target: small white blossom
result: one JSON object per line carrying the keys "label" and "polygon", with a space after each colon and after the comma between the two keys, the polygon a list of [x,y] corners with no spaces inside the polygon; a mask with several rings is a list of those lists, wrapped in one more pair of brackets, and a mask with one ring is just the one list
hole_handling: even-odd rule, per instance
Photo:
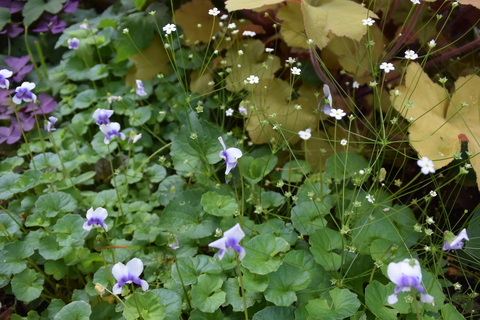
{"label": "small white blossom", "polygon": [[347,141],[346,139],[342,139],[340,142],[340,143],[342,146],[346,146],[348,142]]}
{"label": "small white blossom", "polygon": [[252,31],[247,31],[249,30],[245,31],[241,34],[244,36],[255,37],[256,35],[256,33]]}
{"label": "small white blossom", "polygon": [[230,33],[232,34],[236,34],[240,31],[237,29],[235,30],[234,30]]}
{"label": "small white blossom", "polygon": [[354,81],[352,85],[352,88],[358,89],[359,87],[359,83],[356,81]]}
{"label": "small white blossom", "polygon": [[436,192],[432,190],[432,191],[429,192],[430,196],[432,197],[436,197],[437,195],[437,193]]}
{"label": "small white blossom", "polygon": [[220,12],[215,6],[213,9],[209,9],[208,14],[214,16],[218,16],[216,15],[220,14]]}
{"label": "small white blossom", "polygon": [[165,35],[170,35],[171,33],[176,31],[176,27],[175,24],[168,24],[163,27],[163,31],[167,34]]}
{"label": "small white blossom", "polygon": [[229,15],[225,14],[221,16],[220,19],[223,20],[227,19],[229,17],[227,16]]}
{"label": "small white blossom", "polygon": [[314,40],[313,39],[309,39],[305,42],[308,42],[306,43],[310,45],[313,44]]}
{"label": "small white blossom", "polygon": [[341,109],[331,109],[329,114],[331,117],[335,117],[337,120],[341,120],[344,115],[345,117],[346,113]]}
{"label": "small white blossom", "polygon": [[225,111],[226,116],[228,116],[228,117],[233,115],[234,111],[232,108],[230,108]]}
{"label": "small white blossom", "polygon": [[245,81],[250,84],[255,84],[259,83],[259,77],[258,77],[254,75],[250,75]]}
{"label": "small white blossom", "polygon": [[407,59],[414,60],[418,58],[418,54],[417,54],[412,50],[408,50],[406,51],[405,52],[405,58]]}
{"label": "small white blossom", "polygon": [[380,69],[384,70],[385,73],[389,73],[390,71],[395,70],[395,69],[392,63],[383,62],[380,66]]}
{"label": "small white blossom", "polygon": [[436,45],[436,41],[432,39],[429,43],[428,41],[428,45],[430,48],[434,48]]}
{"label": "small white blossom", "polygon": [[243,50],[238,50],[238,55],[243,55],[244,54]]}
{"label": "small white blossom", "polygon": [[366,196],[367,201],[373,204],[375,200],[374,196],[373,196],[369,194]]}
{"label": "small white blossom", "polygon": [[311,129],[307,129],[304,131],[299,131],[298,133],[301,139],[306,140],[310,139],[311,137]]}
{"label": "small white blossom", "polygon": [[417,165],[421,168],[421,172],[426,175],[430,173],[435,173],[435,170],[433,162],[427,157],[422,157],[421,159],[417,161]]}
{"label": "small white blossom", "polygon": [[414,4],[420,4],[420,0],[412,0],[410,1]]}
{"label": "small white blossom", "polygon": [[371,18],[370,17],[366,19],[362,19],[362,21],[363,25],[374,26],[372,25],[376,22]]}
{"label": "small white blossom", "polygon": [[300,75],[301,71],[302,70],[296,67],[292,67],[294,68],[291,68],[291,73],[294,75]]}
{"label": "small white blossom", "polygon": [[433,218],[431,217],[429,217],[426,219],[426,223],[429,224],[434,224],[435,222]]}
{"label": "small white blossom", "polygon": [[232,23],[228,24],[227,28],[230,29],[235,29],[236,28],[236,24],[235,23]]}
{"label": "small white blossom", "polygon": [[296,62],[296,59],[291,57],[289,57],[286,61],[286,63],[292,64]]}
{"label": "small white blossom", "polygon": [[274,51],[274,49],[272,48],[265,48],[265,52],[269,53]]}
{"label": "small white blossom", "polygon": [[239,113],[243,115],[247,115],[248,113],[246,108],[244,107],[239,107],[238,109]]}

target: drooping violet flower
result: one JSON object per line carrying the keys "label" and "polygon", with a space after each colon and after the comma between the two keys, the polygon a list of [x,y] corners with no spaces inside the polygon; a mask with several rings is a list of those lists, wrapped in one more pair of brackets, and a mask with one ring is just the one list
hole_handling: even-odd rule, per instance
{"label": "drooping violet flower", "polygon": [[223,147],[223,151],[220,151],[219,156],[226,161],[226,168],[225,175],[229,174],[232,169],[236,166],[237,162],[238,159],[242,157],[243,154],[241,150],[237,148],[232,148],[226,149],[226,147],[222,138],[223,137],[218,137],[218,139]]}
{"label": "drooping violet flower", "polygon": [[26,102],[36,102],[36,95],[30,91],[36,87],[35,83],[27,82],[23,82],[21,86],[16,88],[15,91],[16,93],[12,99],[12,101],[16,104],[21,104],[22,100]]}
{"label": "drooping violet flower", "polygon": [[453,233],[449,231],[445,231],[445,242],[443,248],[444,251],[462,249],[464,245],[464,244],[462,240],[469,240],[468,235],[466,229],[463,229],[456,237]]}
{"label": "drooping violet flower", "polygon": [[8,79],[6,79],[11,77],[13,73],[10,71],[6,69],[1,69],[0,72],[0,88],[7,89],[9,89],[9,85],[10,83]]}
{"label": "drooping violet flower", "polygon": [[89,232],[92,228],[92,226],[102,227],[105,231],[108,231],[108,226],[106,225],[104,220],[107,218],[108,214],[107,210],[101,207],[96,208],[98,209],[93,210],[93,208],[91,208],[87,211],[86,216],[87,220],[84,224],[82,228]]}
{"label": "drooping violet flower", "polygon": [[411,288],[415,288],[417,290],[421,293],[420,301],[424,303],[432,303],[434,299],[433,296],[426,294],[424,288],[421,284],[422,280],[422,275],[420,265],[417,259],[406,259],[402,261],[397,263],[393,262],[388,265],[387,274],[391,281],[396,285],[394,293],[388,297],[388,304],[395,304],[398,300],[397,293],[403,292],[407,292],[411,291]]}
{"label": "drooping violet flower", "polygon": [[99,107],[94,113],[92,117],[96,120],[96,124],[98,125],[107,124],[111,123],[109,119],[112,114],[113,116],[114,111],[112,110],[100,109]]}
{"label": "drooping violet flower", "polygon": [[60,33],[66,29],[67,23],[64,21],[60,20],[58,16],[54,16],[50,14],[45,14],[44,16],[44,20],[40,21],[38,24],[37,28],[32,30],[32,31],[37,32],[46,32],[50,31],[52,34],[56,34]]}
{"label": "drooping violet flower", "polygon": [[68,48],[73,50],[77,50],[79,47],[80,40],[77,38],[67,39]]}
{"label": "drooping violet flower", "polygon": [[123,141],[126,138],[124,134],[120,132],[120,124],[115,122],[112,122],[108,124],[101,124],[100,126],[100,130],[107,136],[103,139],[105,144],[109,144],[112,137],[117,136],[121,138]]}
{"label": "drooping violet flower", "polygon": [[239,245],[240,241],[244,238],[245,234],[238,223],[235,226],[225,232],[223,237],[209,244],[208,246],[211,247],[220,249],[218,256],[220,260],[223,259],[227,249],[232,249],[236,251],[239,255],[239,259],[242,260],[246,253],[244,248]]}
{"label": "drooping violet flower", "polygon": [[47,121],[45,121],[44,127],[45,131],[50,132],[52,132],[56,130],[55,126],[54,128],[55,123],[59,120],[56,117],[50,116]]}
{"label": "drooping violet flower", "polygon": [[30,57],[27,55],[19,58],[13,57],[6,57],[4,60],[7,65],[11,68],[13,69],[14,73],[13,80],[16,82],[21,82],[27,73],[28,74],[33,68],[33,63],[31,64],[26,64],[30,61]]}
{"label": "drooping violet flower", "polygon": [[130,131],[128,143],[136,143],[142,136],[142,134],[136,134],[133,130],[131,131]]}
{"label": "drooping violet flower", "polygon": [[333,102],[330,90],[328,85],[324,83],[323,90],[325,96],[324,98],[325,104],[322,110],[325,114],[330,115],[330,113],[332,109]]}
{"label": "drooping violet flower", "polygon": [[115,278],[118,282],[113,286],[112,291],[115,295],[121,294],[123,285],[131,283],[134,283],[141,286],[143,291],[148,290],[149,284],[144,280],[140,279],[140,276],[143,271],[143,264],[141,260],[137,258],[133,258],[125,265],[120,262],[115,264],[112,269],[112,273]]}
{"label": "drooping violet flower", "polygon": [[136,90],[136,94],[140,96],[145,96],[148,94],[145,91],[144,86],[142,81],[137,79],[136,82],[137,89]]}

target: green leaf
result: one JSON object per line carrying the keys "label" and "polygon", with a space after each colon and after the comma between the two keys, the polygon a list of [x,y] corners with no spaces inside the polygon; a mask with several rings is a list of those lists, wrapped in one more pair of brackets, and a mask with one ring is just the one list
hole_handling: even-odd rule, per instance
{"label": "green leaf", "polygon": [[58,169],[61,169],[61,163],[58,155],[54,153],[48,152],[44,152],[44,153],[34,156],[32,160],[29,165],[30,169],[39,170],[46,169],[50,169],[50,167],[54,167]]}
{"label": "green leaf", "polygon": [[329,176],[335,179],[343,180],[353,176],[353,175],[361,170],[366,168],[369,166],[367,161],[362,157],[356,154],[352,153],[339,153],[341,154],[336,154],[329,157],[326,162],[325,171]]}
{"label": "green leaf", "polygon": [[88,80],[89,78],[89,71],[90,71],[88,67],[82,59],[76,56],[72,56],[66,61],[64,70],[65,74],[70,80],[77,81]]}
{"label": "green leaf", "polygon": [[271,319],[280,320],[288,320],[295,319],[294,313],[295,309],[295,307],[283,307],[269,306],[256,313],[253,317],[252,320],[273,320]]}
{"label": "green leaf", "polygon": [[268,234],[255,236],[245,245],[246,255],[241,264],[250,271],[250,272],[265,275],[277,270],[282,263],[282,257],[277,253],[289,251],[290,245],[284,239]]}
{"label": "green leaf", "polygon": [[65,306],[55,315],[54,320],[63,320],[67,319],[72,320],[89,320],[92,312],[90,305],[83,301],[73,301]]}
{"label": "green leaf", "polygon": [[225,320],[225,318],[221,310],[219,309],[215,310],[215,312],[211,313],[205,313],[197,309],[195,309],[191,314],[189,318],[187,319],[192,320]]}
{"label": "green leaf", "polygon": [[200,51],[201,52],[197,51],[187,48],[181,48],[175,52],[175,61],[178,66],[179,67],[183,69],[191,70],[199,68],[202,64],[203,62],[203,58],[205,53]]}
{"label": "green leaf", "polygon": [[63,247],[59,245],[54,234],[44,237],[40,239],[40,245],[38,249],[41,256],[48,260],[57,260],[64,257],[73,250],[71,247]]}
{"label": "green leaf", "polygon": [[14,215],[9,215],[5,213],[1,213],[0,216],[0,223],[2,232],[8,232],[8,234],[12,235],[16,232],[20,230],[20,227],[22,224],[21,218],[17,216],[13,214]]}
{"label": "green leaf", "polygon": [[162,298],[159,294],[152,291],[146,291],[148,292],[139,293],[137,292],[133,295],[128,296],[125,300],[125,303],[128,308],[129,309],[125,308],[123,312],[123,317],[128,320],[135,320],[139,318],[137,307],[140,309],[140,313],[141,317],[145,320],[161,320],[165,318],[166,314],[165,310],[165,306],[163,305]]}
{"label": "green leaf", "polygon": [[84,219],[78,215],[69,214],[65,216],[58,220],[54,227],[54,230],[57,234],[57,240],[59,245],[64,246],[69,246],[79,241],[80,239],[83,244],[83,240],[88,233],[89,232],[83,229]]}
{"label": "green leaf", "polygon": [[99,98],[97,94],[97,90],[89,89],[83,91],[76,95],[74,99],[74,103],[75,109],[84,109],[89,107],[94,103],[96,102],[98,98]]}
{"label": "green leaf", "polygon": [[10,22],[10,12],[8,8],[0,8],[0,30],[1,30],[5,27],[8,22]]}
{"label": "green leaf", "polygon": [[255,184],[259,182],[269,173],[273,170],[277,162],[277,157],[274,155],[268,155],[260,158],[255,159],[249,156],[244,156],[238,160],[239,165],[244,176],[250,184]]}
{"label": "green leaf", "polygon": [[281,171],[281,178],[286,181],[293,183],[297,183],[303,180],[304,177],[308,175],[311,171],[311,166],[307,161],[303,160],[293,160],[295,161],[290,161],[286,163],[283,167],[284,170]]}
{"label": "green leaf", "polygon": [[15,185],[16,181],[19,179],[20,175],[12,173],[4,175],[3,174],[0,178],[0,199],[4,200],[8,200],[9,199],[15,194],[19,191],[18,190]]}
{"label": "green leaf", "polygon": [[102,79],[108,77],[109,73],[108,72],[108,68],[106,64],[97,64],[89,70],[88,71],[88,76],[90,80],[94,81]]}
{"label": "green leaf", "polygon": [[326,228],[324,229],[318,230],[310,236],[309,242],[312,247],[311,250],[316,262],[323,266],[327,271],[334,271],[339,269],[342,263],[343,246],[342,237],[339,232]]}
{"label": "green leaf", "polygon": [[40,177],[42,173],[40,171],[34,170],[26,170],[21,176],[15,184],[15,188],[20,192],[24,192],[40,184]]}
{"label": "green leaf", "polygon": [[268,192],[263,192],[261,195],[261,206],[264,208],[278,207],[282,205],[285,201],[285,197],[281,194],[277,192],[271,191],[266,191]]}
{"label": "green leaf", "polygon": [[327,221],[323,217],[330,213],[331,208],[327,203],[323,202],[319,203],[315,201],[311,201],[309,202],[305,202],[292,208],[291,213],[291,219],[295,228],[303,235],[309,235],[315,232],[316,230],[326,228]]}
{"label": "green leaf", "polygon": [[203,207],[206,212],[215,216],[226,217],[233,216],[236,211],[238,211],[238,205],[235,198],[228,196],[219,195],[217,192],[208,192],[203,194],[201,199],[201,203]]}
{"label": "green leaf", "polygon": [[[242,295],[240,293],[241,291],[238,283],[238,279],[230,278],[223,283],[222,289],[226,294],[226,304],[230,304],[235,312],[244,312],[244,307]],[[259,293],[255,292],[251,292],[247,290],[245,292],[247,304],[247,308],[248,308],[254,305],[256,300],[260,299],[263,296]]]}
{"label": "green leaf", "polygon": [[26,267],[26,258],[30,257],[34,253],[34,249],[25,242],[16,241],[6,245],[0,252],[0,261],[3,263],[0,263],[0,274],[9,276],[23,271]]}
{"label": "green leaf", "polygon": [[40,274],[30,269],[26,269],[13,277],[11,281],[12,291],[16,298],[24,302],[24,303],[28,303],[39,297],[43,289],[44,277]]}
{"label": "green leaf", "polygon": [[212,313],[220,307],[225,301],[226,297],[226,293],[220,289],[222,285],[222,280],[219,275],[204,274],[200,276],[199,275],[197,283],[192,286],[191,294],[193,303],[195,307],[204,312]]}
{"label": "green leaf", "polygon": [[36,202],[35,206],[37,210],[45,212],[47,217],[53,217],[57,216],[61,212],[73,212],[77,207],[77,203],[75,199],[70,195],[66,193],[62,192],[53,192],[40,196]]}
{"label": "green leaf", "polygon": [[53,261],[51,260],[47,260],[44,265],[45,273],[49,275],[53,275],[53,276],[57,281],[62,279],[67,273],[68,272],[68,268],[62,260]]}
{"label": "green leaf", "polygon": [[442,312],[443,319],[456,320],[462,320],[466,318],[461,314],[458,311],[453,305],[449,304],[444,304],[446,305],[443,305],[441,310]]}
{"label": "green leaf", "polygon": [[167,174],[166,169],[162,166],[158,164],[154,164],[149,166],[145,169],[145,176],[149,181],[153,183],[157,183],[161,182],[165,178]]}
{"label": "green leaf", "polygon": [[340,319],[344,319],[354,314],[360,306],[360,302],[357,297],[358,296],[347,289],[335,288],[329,292],[331,299],[316,299],[309,301],[306,307],[311,317],[315,319],[329,320]]}
{"label": "green leaf", "polygon": [[140,126],[147,122],[151,117],[151,107],[145,106],[147,107],[139,107],[134,109],[129,119],[129,123],[130,125],[135,127]]}
{"label": "green leaf", "polygon": [[194,257],[187,257],[178,259],[178,265],[179,271],[177,268],[177,264],[174,265],[172,271],[172,277],[179,283],[181,283],[180,277],[179,273],[180,273],[184,284],[187,285],[196,283],[199,276],[203,274],[220,274],[222,270],[220,263],[216,260],[212,261],[211,257],[203,255],[199,255]]}
{"label": "green leaf", "polygon": [[49,0],[45,2],[42,0],[28,0],[23,8],[22,12],[24,19],[24,25],[29,27],[31,23],[37,20],[44,11],[54,14],[58,13],[62,9],[63,5],[67,0]]}
{"label": "green leaf", "polygon": [[145,50],[150,44],[154,36],[155,24],[154,18],[145,12],[138,12],[129,15],[122,18],[118,29],[121,30],[127,29],[129,30],[128,34],[124,34],[123,32],[119,33],[117,42],[115,46],[117,53],[115,61],[118,62],[122,61],[134,55],[139,53],[138,50]]}
{"label": "green leaf", "polygon": [[146,2],[146,0],[134,0],[134,3],[138,11],[141,11]]}
{"label": "green leaf", "polygon": [[161,301],[165,308],[165,314],[166,312],[165,320],[177,320],[180,316],[182,309],[182,300],[179,294],[174,291],[165,289],[154,289],[150,291],[161,296]]}
{"label": "green leaf", "polygon": [[[22,165],[25,161],[22,157],[16,156],[12,156],[14,157],[9,157],[0,162],[0,172],[9,172],[11,171],[18,166]],[[1,11],[1,7],[0,9]]]}
{"label": "green leaf", "polygon": [[389,295],[394,293],[388,287],[383,285],[376,280],[367,285],[365,292],[365,301],[368,308],[373,313],[378,317],[382,319],[391,320],[396,320],[397,318],[398,311],[391,308],[387,301]]}
{"label": "green leaf", "polygon": [[246,290],[253,292],[264,292],[267,287],[269,283],[269,280],[268,275],[262,275],[250,272],[249,270],[243,267],[241,268],[243,275],[243,284]]}
{"label": "green leaf", "polygon": [[108,146],[104,141],[105,135],[103,132],[99,131],[94,135],[94,139],[91,143],[92,148],[96,151],[99,156],[106,157],[109,153],[109,149],[111,153],[112,152],[118,147],[117,139],[121,141],[119,137],[115,137],[115,138],[110,140],[110,144]]}

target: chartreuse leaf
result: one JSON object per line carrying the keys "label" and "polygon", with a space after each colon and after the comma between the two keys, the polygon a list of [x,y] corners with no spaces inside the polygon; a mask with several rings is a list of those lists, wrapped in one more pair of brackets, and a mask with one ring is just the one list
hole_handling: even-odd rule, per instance
{"label": "chartreuse leaf", "polygon": [[77,208],[77,203],[75,199],[70,195],[66,193],[62,192],[54,192],[43,195],[39,197],[35,204],[36,209],[39,211],[45,212],[47,217],[53,217],[57,216],[61,212],[72,212]]}
{"label": "chartreuse leaf", "polygon": [[333,178],[343,180],[353,176],[354,174],[359,172],[359,171],[368,167],[368,162],[364,158],[359,155],[352,153],[338,153],[340,154],[335,154],[328,158],[326,162],[325,170],[328,175]]}
{"label": "chartreuse leaf", "polygon": [[365,301],[368,308],[373,313],[378,317],[382,319],[391,320],[396,320],[397,318],[398,311],[391,308],[387,301],[388,296],[392,294],[391,286],[385,286],[376,280],[367,285],[365,292]]}
{"label": "chartreuse leaf", "polygon": [[222,305],[225,301],[226,297],[226,293],[220,289],[223,282],[219,275],[204,274],[200,276],[199,275],[197,283],[193,285],[191,291],[192,301],[196,308],[197,308],[204,312],[212,313]]}
{"label": "chartreuse leaf", "polygon": [[326,228],[324,229],[318,230],[313,234],[310,237],[309,241],[312,247],[311,250],[316,262],[323,266],[327,271],[333,271],[339,269],[342,263],[342,256],[343,250],[342,237],[339,232],[335,231],[331,229]]}
{"label": "chartreuse leaf", "polygon": [[65,67],[64,68],[65,74],[70,80],[77,81],[87,80],[89,75],[89,68],[82,59],[76,56],[73,56],[68,59],[65,63]]}
{"label": "chartreuse leaf", "polygon": [[11,281],[12,291],[16,298],[26,303],[28,303],[39,297],[42,291],[44,280],[44,276],[30,269],[25,269],[20,273],[16,274]]}
{"label": "chartreuse leaf", "polygon": [[290,320],[295,318],[294,313],[295,309],[296,308],[291,306],[289,307],[282,307],[270,306],[263,309],[255,314],[252,319],[255,320],[273,320],[271,319],[280,320]]}
{"label": "chartreuse leaf", "polygon": [[330,207],[324,202],[319,203],[315,201],[311,201],[309,202],[305,202],[292,208],[291,213],[291,219],[296,230],[300,231],[300,234],[307,235],[314,233],[318,229],[322,229],[326,227],[327,221],[323,217],[330,212]]}
{"label": "chartreuse leaf", "polygon": [[229,11],[233,11],[245,9],[253,9],[268,5],[274,4],[284,1],[282,0],[227,0],[226,5],[227,10]]}
{"label": "chartreuse leaf", "polygon": [[286,43],[291,47],[300,47],[308,50],[307,38],[305,34],[305,26],[303,20],[303,16],[300,3],[292,2],[288,1],[278,10],[277,17],[278,19],[282,20],[282,27],[280,31]]}
{"label": "chartreuse leaf", "polygon": [[[164,305],[162,301],[162,297],[158,293],[151,291],[140,293],[136,291],[135,296],[130,294],[125,300],[126,307],[123,312],[123,317],[128,320],[134,320],[138,319],[140,315],[145,320],[161,320],[165,318],[166,314]],[[138,309],[140,309],[140,314],[138,313]]]}
{"label": "chartreuse leaf", "polygon": [[246,256],[242,261],[242,265],[247,268],[250,272],[265,275],[277,270],[282,263],[282,260],[280,252],[285,252],[289,250],[290,246],[283,238],[276,237],[270,234],[254,236],[245,246],[246,252]]}
{"label": "chartreuse leaf", "polygon": [[23,271],[26,267],[26,260],[23,259],[30,257],[34,252],[33,248],[25,242],[16,241],[6,245],[0,252],[0,274],[9,276]]}
{"label": "chartreuse leaf", "polygon": [[357,297],[357,295],[346,289],[335,288],[329,292],[330,298],[324,299],[314,299],[309,302],[306,307],[307,311],[313,319],[331,320],[338,319],[344,319],[354,314],[360,306],[360,302]]}
{"label": "chartreuse leaf", "polygon": [[[205,0],[203,1],[193,1],[185,3],[177,11],[175,9],[174,20],[183,30],[185,42],[188,45],[194,45],[196,41],[207,43],[210,43],[210,33],[213,34],[221,30],[220,26],[215,21],[214,17],[208,14],[208,10],[214,6],[210,0]],[[203,28],[197,27],[199,24],[203,26],[208,26],[209,30],[207,33]]]}
{"label": "chartreuse leaf", "polygon": [[[238,282],[237,278],[230,278],[224,282],[222,288],[224,292],[225,290],[226,296],[226,303],[232,305],[233,311],[238,312],[243,312],[244,308],[243,299],[240,293],[241,291]],[[261,294],[256,292],[251,292],[247,290],[245,292],[247,304],[247,308],[253,306],[256,300],[261,298]]]}
{"label": "chartreuse leaf", "polygon": [[204,255],[198,255],[194,257],[186,257],[178,259],[178,265],[179,271],[177,268],[177,264],[174,265],[172,271],[172,277],[179,283],[181,283],[180,277],[179,273],[180,273],[184,284],[187,285],[192,284],[196,282],[198,277],[203,274],[220,274],[222,270],[220,263],[216,260],[212,261],[212,258]]}
{"label": "chartreuse leaf", "polygon": [[210,214],[216,216],[227,217],[232,216],[238,209],[238,205],[236,199],[230,196],[225,196],[221,195],[216,192],[208,192],[203,194],[201,199],[201,203],[205,211]]}
{"label": "chartreuse leaf", "polygon": [[90,305],[83,301],[74,301],[64,306],[55,316],[53,320],[62,320],[66,319],[73,320],[89,320],[92,312]]}

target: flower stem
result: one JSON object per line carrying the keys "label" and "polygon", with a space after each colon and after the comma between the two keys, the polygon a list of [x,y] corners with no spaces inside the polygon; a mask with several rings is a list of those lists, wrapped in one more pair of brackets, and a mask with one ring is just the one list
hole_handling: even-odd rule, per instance
{"label": "flower stem", "polygon": [[249,319],[248,315],[247,304],[244,286],[243,285],[243,281],[242,274],[240,266],[240,261],[237,253],[235,253],[236,262],[238,271],[238,275],[239,283],[241,289],[244,308],[245,320],[247,320]]}
{"label": "flower stem", "polygon": [[35,60],[28,42],[28,26],[25,26],[25,32],[24,37],[25,41],[25,45],[27,52],[34,67],[36,73],[40,80],[41,81],[43,81],[43,77],[36,64]]}
{"label": "flower stem", "polygon": [[179,277],[187,302],[190,311],[191,310],[192,310],[191,302],[186,289],[185,286],[180,270],[177,259],[176,252],[177,251],[173,250],[174,259],[177,270]]}
{"label": "flower stem", "polygon": [[40,62],[42,69],[43,72],[46,78],[48,78],[48,73],[44,59],[43,52],[40,45],[38,41],[34,41],[34,43],[37,53],[39,57]]}
{"label": "flower stem", "polygon": [[143,316],[142,318],[140,307],[137,300],[135,289],[133,283],[131,283],[131,288],[133,293],[134,299],[135,304],[139,315],[139,319],[143,319]]}

